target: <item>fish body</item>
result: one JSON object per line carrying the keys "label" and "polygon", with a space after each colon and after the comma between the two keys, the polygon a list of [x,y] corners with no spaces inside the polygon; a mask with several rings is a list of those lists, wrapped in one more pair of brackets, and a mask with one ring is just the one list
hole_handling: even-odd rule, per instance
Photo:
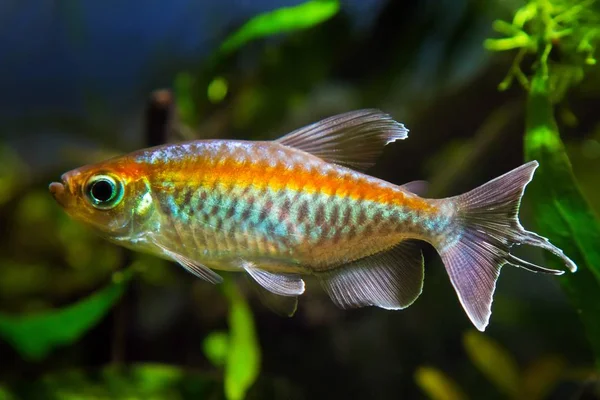
{"label": "fish body", "polygon": [[423,199],[398,186],[325,161],[319,158],[273,142],[198,141],[148,150],[132,155],[129,162],[147,171],[147,187],[157,217],[146,226],[140,226],[134,236],[158,232],[162,245],[214,269],[244,269],[238,264],[239,259],[261,262],[268,269],[274,268],[286,272],[307,272],[327,270],[384,250],[394,244],[409,238],[421,239],[443,231],[450,221],[450,215],[445,215],[435,201]]}
{"label": "fish body", "polygon": [[332,117],[291,133],[276,141],[200,140],[146,149],[66,173],[60,183],[51,183],[50,191],[71,216],[96,228],[109,239],[124,246],[176,261],[193,273],[215,284],[221,279],[213,270],[244,270],[268,293],[295,299],[305,291],[302,275],[316,275],[336,305],[345,308],[372,305],[390,309],[406,308],[422,293],[423,263],[421,252],[414,240],[432,243],[442,257],[461,302],[474,324],[482,331],[488,323],[494,287],[501,265],[509,263],[537,272],[561,273],[534,265],[510,255],[511,245],[524,243],[542,247],[562,257],[569,268],[574,269],[574,264],[545,239],[523,229],[516,216],[521,195],[537,164],[530,163],[465,195],[444,199],[427,199],[419,196],[411,185],[398,186],[360,172],[372,164],[386,144],[406,137],[407,129],[387,115],[375,110],[363,110]]}

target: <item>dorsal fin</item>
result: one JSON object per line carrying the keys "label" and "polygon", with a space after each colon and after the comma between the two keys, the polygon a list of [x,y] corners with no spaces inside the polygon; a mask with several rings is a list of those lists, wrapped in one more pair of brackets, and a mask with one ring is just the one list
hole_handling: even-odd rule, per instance
{"label": "dorsal fin", "polygon": [[404,184],[399,187],[402,188],[421,197],[423,197],[427,192],[429,187],[429,183],[427,181],[421,180],[415,180],[417,181],[412,181]]}
{"label": "dorsal fin", "polygon": [[381,154],[385,145],[396,140],[404,139],[408,136],[408,131],[403,124],[396,122],[391,116],[376,109],[366,109],[349,112],[330,117],[294,131],[276,140],[280,144],[298,149],[314,155],[326,161],[363,171],[372,166]]}

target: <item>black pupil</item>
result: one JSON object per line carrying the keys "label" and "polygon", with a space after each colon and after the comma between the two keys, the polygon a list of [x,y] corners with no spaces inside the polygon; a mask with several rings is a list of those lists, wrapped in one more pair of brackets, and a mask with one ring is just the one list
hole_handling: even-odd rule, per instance
{"label": "black pupil", "polygon": [[91,189],[91,194],[94,199],[100,202],[106,202],[112,199],[114,195],[114,188],[113,183],[107,180],[98,180],[92,184]]}

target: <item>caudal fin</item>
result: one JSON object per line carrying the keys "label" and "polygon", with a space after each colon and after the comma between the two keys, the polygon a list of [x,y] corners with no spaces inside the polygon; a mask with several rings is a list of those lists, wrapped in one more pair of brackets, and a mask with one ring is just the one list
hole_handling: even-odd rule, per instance
{"label": "caudal fin", "polygon": [[571,272],[575,272],[577,267],[560,249],[554,246],[545,238],[524,229],[518,219],[518,211],[525,187],[531,180],[538,163],[533,160],[465,194],[447,199],[452,202],[456,213],[453,233],[447,241],[436,246],[445,266],[462,305],[469,317],[478,330],[483,331],[488,324],[491,313],[491,305],[496,283],[501,267],[507,263],[530,271],[560,275],[563,271],[548,269],[525,261],[510,254],[510,250],[513,245],[527,244],[545,249],[560,257]]}

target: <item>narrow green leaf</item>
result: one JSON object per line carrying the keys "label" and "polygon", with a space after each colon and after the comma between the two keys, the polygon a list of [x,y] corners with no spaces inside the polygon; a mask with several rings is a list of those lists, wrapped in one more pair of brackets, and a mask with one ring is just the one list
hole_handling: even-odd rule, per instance
{"label": "narrow green leaf", "polygon": [[525,25],[526,22],[530,21],[535,18],[538,14],[538,8],[536,3],[532,1],[517,10],[513,19],[513,23],[516,27],[521,28]]}
{"label": "narrow green leaf", "polygon": [[418,368],[415,374],[415,380],[417,384],[426,395],[432,400],[462,400],[467,398],[466,396],[457,384],[443,372],[433,367],[422,366]]}
{"label": "narrow green leaf", "polygon": [[339,11],[339,2],[336,0],[311,0],[296,6],[286,7],[269,12],[261,14],[251,19],[238,30],[229,36],[223,43],[220,48],[220,52],[227,53],[234,51],[248,42],[259,38],[279,33],[283,33],[298,30],[305,29],[318,24],[334,16]]}
{"label": "narrow green leaf", "polygon": [[0,335],[18,350],[24,358],[31,360],[39,360],[45,357],[53,348],[74,342],[93,326],[98,323],[123,294],[127,282],[131,276],[131,271],[124,273],[118,273],[114,275],[113,280],[109,285],[86,298],[64,308],[32,315],[16,316],[0,314]]}
{"label": "narrow green leaf", "polygon": [[[541,164],[532,182],[527,189],[528,194],[535,204],[534,211],[539,233],[548,238],[555,245],[562,249],[578,266],[579,270],[573,274],[567,273],[558,279],[578,312],[585,327],[588,338],[596,354],[597,365],[600,369],[600,223],[578,188],[571,169],[571,165],[559,135],[550,98],[549,80],[540,69],[533,78],[528,100],[527,121],[525,140],[525,156],[527,160],[536,160]],[[547,260],[548,267],[563,268],[562,263],[553,257]]]}
{"label": "narrow green leaf", "polygon": [[513,397],[517,392],[520,384],[518,366],[510,354],[497,343],[485,335],[475,331],[468,331],[463,338],[463,344],[473,364],[493,383],[503,392]]}
{"label": "narrow green leaf", "polygon": [[260,366],[260,349],[256,333],[252,314],[249,306],[241,293],[232,281],[226,278],[223,289],[229,300],[230,307],[228,321],[230,331],[229,338],[229,346],[225,370],[225,393],[228,400],[241,400],[245,397],[246,393],[258,377]]}
{"label": "narrow green leaf", "polygon": [[528,46],[531,40],[527,35],[523,34],[515,36],[509,38],[493,39],[486,39],[484,42],[484,46],[487,50],[494,51],[503,51],[526,47]]}

